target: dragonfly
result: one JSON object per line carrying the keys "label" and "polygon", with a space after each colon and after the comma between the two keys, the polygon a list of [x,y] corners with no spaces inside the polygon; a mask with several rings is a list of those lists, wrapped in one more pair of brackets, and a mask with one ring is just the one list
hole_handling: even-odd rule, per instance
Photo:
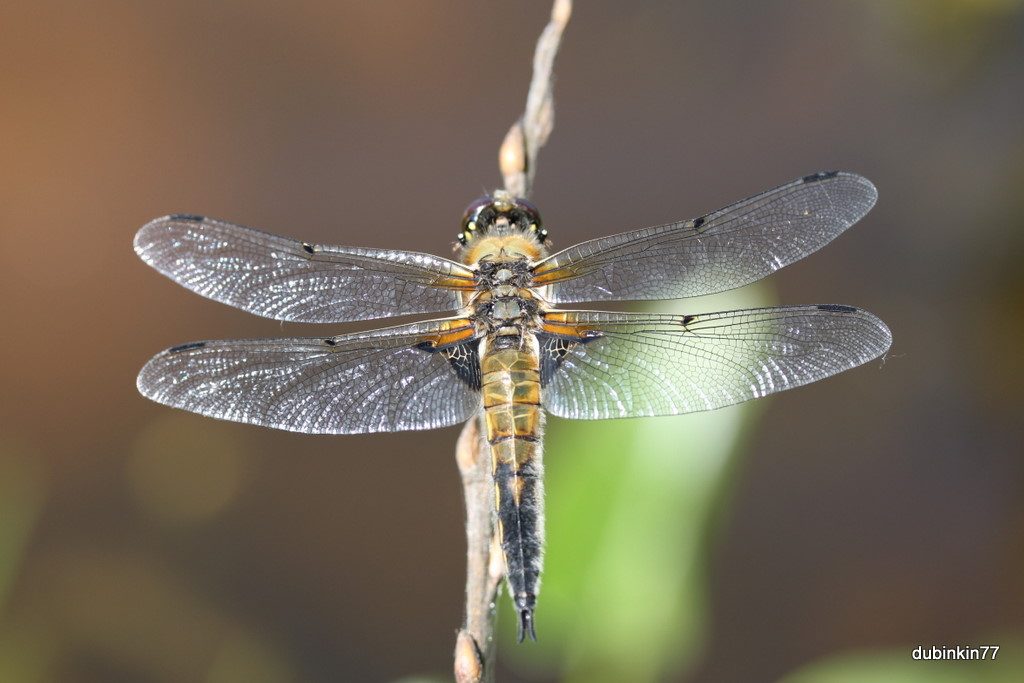
{"label": "dragonfly", "polygon": [[833,171],[809,175],[697,218],[586,241],[554,253],[536,206],[501,191],[471,203],[463,216],[453,259],[406,251],[315,244],[189,213],[164,216],[139,229],[134,249],[146,263],[195,293],[269,319],[308,323],[342,323],[417,314],[445,314],[439,318],[349,334],[302,338],[199,341],[174,346],[153,357],[138,374],[138,391],[154,401],[210,417],[308,434],[349,434],[442,428],[480,418],[496,491],[495,524],[505,562],[505,578],[517,613],[518,639],[536,639],[535,616],[543,547],[542,440],[546,413],[579,421],[675,415],[720,408],[813,382],[878,358],[890,347],[892,335],[880,318],[853,306],[833,304],[797,305],[681,315],[562,309],[558,305],[586,302],[675,299],[716,293],[752,283],[820,249],[865,215],[878,196],[872,182],[853,173]]}

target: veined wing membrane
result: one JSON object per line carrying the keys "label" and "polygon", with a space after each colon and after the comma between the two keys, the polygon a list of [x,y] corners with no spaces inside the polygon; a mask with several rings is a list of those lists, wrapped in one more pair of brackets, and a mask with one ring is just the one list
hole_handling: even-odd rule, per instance
{"label": "veined wing membrane", "polygon": [[453,261],[425,254],[401,251],[316,245],[209,218],[180,214],[156,219],[140,229],[135,238],[135,250],[146,263],[196,293],[260,316],[287,321],[325,323],[372,319],[409,314],[446,312],[459,308],[458,292],[476,289],[472,272]]}
{"label": "veined wing membrane", "polygon": [[536,264],[534,284],[553,284],[550,299],[554,304],[606,300],[644,300],[682,298],[714,293],[746,285],[816,251],[864,216],[874,204],[878,194],[870,181],[858,175],[841,172],[828,172],[807,176],[693,220],[650,228],[584,242],[555,254]]}
{"label": "veined wing membrane", "polygon": [[449,354],[432,347],[450,350],[464,343],[469,354],[477,352],[471,322],[454,319],[423,322],[360,333],[324,338],[256,339],[197,342],[170,348],[150,360],[140,372],[137,382],[140,393],[155,401],[211,417],[305,433],[344,434],[441,428],[466,421],[480,408],[479,392],[465,372],[460,375]]}
{"label": "veined wing membrane", "polygon": [[543,329],[548,333],[546,352],[561,359],[549,363],[542,399],[545,408],[556,416],[577,419],[600,419],[680,414],[715,409],[812,382],[860,365],[883,354],[891,345],[891,333],[883,322],[868,312],[850,306],[814,305],[752,309],[686,316],[573,311],[550,311]]}

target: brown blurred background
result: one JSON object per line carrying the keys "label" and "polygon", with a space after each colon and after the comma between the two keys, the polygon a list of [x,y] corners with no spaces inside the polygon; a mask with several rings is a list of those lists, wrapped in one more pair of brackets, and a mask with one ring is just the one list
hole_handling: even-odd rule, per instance
{"label": "brown blurred background", "polygon": [[[311,241],[448,253],[465,204],[498,184],[497,145],[523,106],[533,46],[550,8],[546,2],[289,2],[116,1],[43,3],[12,0],[0,11],[0,269],[4,324],[0,456],[0,680],[17,682],[386,681],[422,673],[446,677],[463,594],[462,496],[451,454],[457,430],[331,438],[288,434],[199,418],[150,403],[135,393],[134,376],[147,358],[167,346],[197,339],[315,334],[311,329],[259,319],[193,295],[145,266],[130,248],[134,231],[151,218],[174,211],[206,214]],[[1024,8],[1012,0],[820,3],[809,0],[621,3],[579,2],[556,64],[556,131],[541,157],[535,196],[557,245],[694,216],[810,172],[835,168],[862,173],[880,188],[877,209],[835,244],[772,278],[780,302],[848,302],[876,312],[896,337],[887,360],[763,402],[706,554],[709,620],[694,663],[665,672],[666,681],[771,681],[828,654],[881,648],[908,655],[913,645],[999,644],[1024,635],[1024,487],[1021,436],[1024,312]],[[504,631],[500,681],[559,680],[559,671],[516,666],[515,645]]]}

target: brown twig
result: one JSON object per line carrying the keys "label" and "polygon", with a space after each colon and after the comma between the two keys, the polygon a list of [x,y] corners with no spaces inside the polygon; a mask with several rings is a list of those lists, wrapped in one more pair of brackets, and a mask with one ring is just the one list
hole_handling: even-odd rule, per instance
{"label": "brown twig", "polygon": [[539,38],[533,60],[533,75],[529,89],[524,114],[512,125],[501,146],[499,153],[499,164],[503,177],[505,190],[515,197],[528,198],[531,193],[539,150],[546,142],[554,126],[553,64],[559,48],[564,29],[571,15],[572,0],[555,0],[550,20]]}
{"label": "brown twig", "polygon": [[[457,636],[454,669],[456,683],[493,683],[495,654],[494,628],[496,623],[498,591],[503,574],[503,560],[494,527],[494,492],[489,449],[482,435],[481,417],[467,422],[457,442],[456,457],[462,479],[466,510],[467,561],[465,621]],[[554,0],[551,18],[538,41],[533,64],[533,73],[524,113],[511,127],[500,148],[499,163],[506,191],[514,197],[528,197],[531,192],[538,154],[554,127],[553,63],[572,9],[572,0]]]}
{"label": "brown twig", "polygon": [[465,622],[458,634],[455,653],[455,679],[457,683],[489,683],[494,681],[493,665],[495,651],[494,628],[497,611],[498,590],[503,573],[500,549],[494,545],[495,533],[493,523],[494,496],[489,449],[481,434],[481,418],[475,418],[467,422],[457,442],[456,457],[463,485],[466,509],[467,565]]}

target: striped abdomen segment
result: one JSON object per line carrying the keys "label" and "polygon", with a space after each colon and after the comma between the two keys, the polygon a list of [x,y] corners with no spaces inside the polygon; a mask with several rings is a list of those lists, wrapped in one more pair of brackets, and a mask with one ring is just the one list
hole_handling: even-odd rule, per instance
{"label": "striped abdomen segment", "polygon": [[516,335],[496,338],[481,359],[484,418],[492,460],[492,472],[496,490],[497,519],[502,549],[506,565],[506,577],[519,617],[519,641],[528,636],[535,640],[533,616],[542,562],[543,530],[542,445],[543,413],[540,407],[540,376],[536,341],[531,334],[524,339]]}

